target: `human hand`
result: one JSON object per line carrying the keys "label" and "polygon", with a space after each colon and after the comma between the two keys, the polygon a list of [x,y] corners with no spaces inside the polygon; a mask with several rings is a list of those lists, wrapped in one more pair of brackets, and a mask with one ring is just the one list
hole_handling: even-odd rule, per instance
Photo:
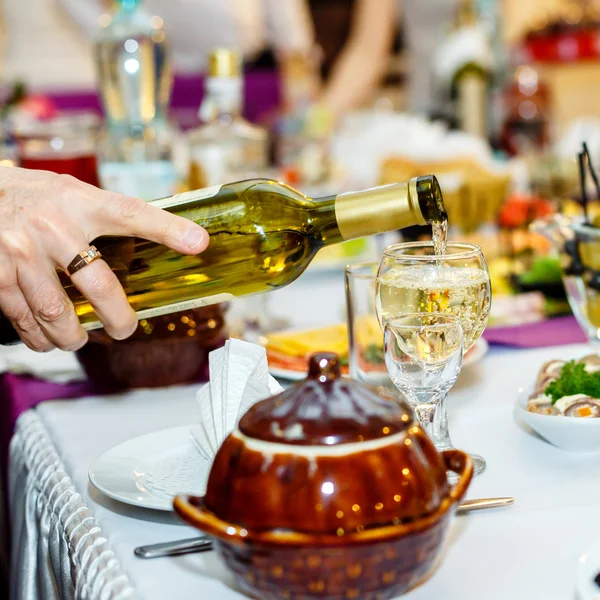
{"label": "human hand", "polygon": [[[208,233],[195,223],[152,206],[139,199],[101,190],[69,176],[47,172],[5,167],[0,169],[0,312],[10,321],[25,344],[36,351],[48,351],[55,347],[65,350],[77,350],[87,342],[87,334],[79,322],[73,306],[60,283],[56,268],[65,270],[75,256],[89,247],[93,240],[104,235],[133,236],[151,240],[184,254],[198,254],[208,246]],[[104,261],[99,258],[71,275],[72,282],[90,302],[109,335],[116,339],[124,339],[136,331],[137,319],[116,276]]]}

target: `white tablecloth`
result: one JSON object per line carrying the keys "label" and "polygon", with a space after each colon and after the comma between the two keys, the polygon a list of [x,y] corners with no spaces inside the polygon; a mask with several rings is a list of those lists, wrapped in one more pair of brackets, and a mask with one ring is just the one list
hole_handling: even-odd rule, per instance
{"label": "white tablecloth", "polygon": [[[406,596],[411,600],[502,600],[573,599],[579,555],[600,538],[600,522],[597,517],[600,500],[600,462],[597,457],[572,455],[553,447],[521,427],[514,420],[513,409],[518,387],[531,384],[538,367],[549,358],[580,356],[589,350],[582,345],[527,351],[492,351],[482,362],[465,369],[449,398],[449,420],[454,443],[459,447],[482,454],[488,461],[487,471],[472,482],[469,497],[514,495],[517,504],[509,508],[476,513],[455,519],[442,565],[429,581]],[[146,600],[181,599],[231,600],[244,597],[213,553],[147,561],[134,557],[135,546],[193,536],[196,532],[171,515],[138,509],[114,502],[95,491],[88,482],[87,471],[94,458],[115,444],[144,433],[191,423],[198,419],[194,385],[163,390],[141,390],[119,396],[51,402],[40,405],[36,411],[39,421],[33,430],[47,433],[70,481],[93,518],[98,537],[109,540],[105,550],[114,553],[114,569],[121,569],[139,597]],[[311,325],[311,311],[316,321],[331,322],[333,315],[340,315],[340,278],[321,280],[320,286],[331,286],[331,301],[324,304],[322,294],[311,294],[310,279],[294,297],[293,307],[304,302],[298,325]],[[19,424],[22,440],[13,445],[13,479],[25,476],[26,484],[19,492],[14,484],[11,491],[16,503],[30,500],[36,481],[20,461],[20,445],[29,443],[26,429],[32,416],[27,416]],[[65,547],[50,549],[58,558],[49,561],[41,544],[41,568],[51,569],[58,588],[68,589],[69,569],[56,567],[65,559]],[[32,535],[44,540],[44,520],[27,522]],[[55,597],[33,592],[25,598],[49,600]],[[13,526],[22,527],[23,514],[13,513]]]}

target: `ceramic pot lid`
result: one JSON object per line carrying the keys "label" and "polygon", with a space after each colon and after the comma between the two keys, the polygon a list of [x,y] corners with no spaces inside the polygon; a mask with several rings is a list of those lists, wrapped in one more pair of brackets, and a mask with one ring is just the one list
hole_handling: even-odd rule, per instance
{"label": "ceramic pot lid", "polygon": [[339,357],[332,353],[318,353],[310,357],[308,378],[277,395],[258,403],[247,412],[239,423],[239,431],[249,438],[282,444],[299,445],[332,445],[361,442],[389,436],[405,431],[413,422],[413,416],[408,406],[390,393],[388,397],[354,380],[341,378]]}

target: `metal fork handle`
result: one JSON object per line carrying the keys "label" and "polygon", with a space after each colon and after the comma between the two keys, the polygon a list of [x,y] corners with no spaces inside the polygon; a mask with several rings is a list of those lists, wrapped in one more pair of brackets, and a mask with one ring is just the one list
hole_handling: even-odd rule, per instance
{"label": "metal fork handle", "polygon": [[137,547],[134,551],[136,556],[146,559],[180,555],[195,552],[203,552],[212,550],[212,542],[208,536],[200,536],[198,537],[185,539],[174,542],[173,541]]}

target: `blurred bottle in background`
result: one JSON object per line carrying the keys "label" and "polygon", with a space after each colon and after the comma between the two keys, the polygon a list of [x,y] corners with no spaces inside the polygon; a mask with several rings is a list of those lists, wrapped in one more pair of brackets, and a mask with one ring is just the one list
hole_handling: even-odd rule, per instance
{"label": "blurred bottle in background", "polygon": [[147,200],[173,194],[177,183],[177,173],[172,160],[173,133],[167,119],[167,110],[172,86],[173,74],[161,19],[144,11],[141,0],[114,0],[113,16],[103,18],[95,46],[95,52],[100,91],[106,115],[106,129],[100,148],[100,181],[103,188],[143,198]]}
{"label": "blurred bottle in background", "polygon": [[268,134],[266,130],[250,123],[242,117],[243,101],[243,86],[241,58],[238,52],[230,49],[217,49],[210,53],[205,88],[205,93],[198,115],[203,124],[187,133],[188,148],[190,159],[188,182],[189,188],[194,189],[257,176],[267,168]]}
{"label": "blurred bottle in background", "polygon": [[511,73],[503,9],[503,4],[497,0],[478,0],[479,21],[482,27],[486,30],[493,58],[493,68],[491,72],[490,91],[490,103],[488,113],[488,136],[495,150],[499,148],[499,140],[507,112],[505,90],[511,78]]}
{"label": "blurred bottle in background", "polygon": [[489,32],[489,28],[480,20],[476,0],[459,0],[455,8],[453,26],[437,49],[435,61],[435,71],[437,94],[445,100],[439,106],[440,116],[452,126],[472,135],[488,139],[490,130],[490,116],[489,109],[494,65],[494,61]]}
{"label": "blurred bottle in background", "polygon": [[326,117],[325,108],[317,105],[321,86],[318,69],[318,60],[314,54],[292,53],[283,58],[281,62],[281,77],[283,84],[282,111],[276,127],[276,161],[283,169],[287,179],[296,184],[308,184],[320,182],[325,176],[324,170],[327,163],[325,145],[330,129],[324,129],[319,121]]}
{"label": "blurred bottle in background", "polygon": [[[476,50],[458,69],[454,74],[452,80],[452,95],[455,100],[455,112],[458,128],[465,132],[481,137],[487,138],[489,130],[489,116],[488,109],[490,100],[491,74],[488,64],[478,56]],[[475,0],[461,0],[457,9],[456,27],[457,34],[465,38],[459,41],[465,49],[468,45],[471,37],[477,35],[479,43],[488,45],[490,41],[486,30],[478,21],[479,14]]]}
{"label": "blurred bottle in background", "polygon": [[508,85],[505,91],[506,118],[502,132],[501,141],[501,146],[509,155],[514,156],[518,155],[525,156],[540,152],[546,148],[550,140],[549,125],[550,97],[548,88],[541,79],[536,69],[527,65],[521,65],[515,69],[513,78]]}

